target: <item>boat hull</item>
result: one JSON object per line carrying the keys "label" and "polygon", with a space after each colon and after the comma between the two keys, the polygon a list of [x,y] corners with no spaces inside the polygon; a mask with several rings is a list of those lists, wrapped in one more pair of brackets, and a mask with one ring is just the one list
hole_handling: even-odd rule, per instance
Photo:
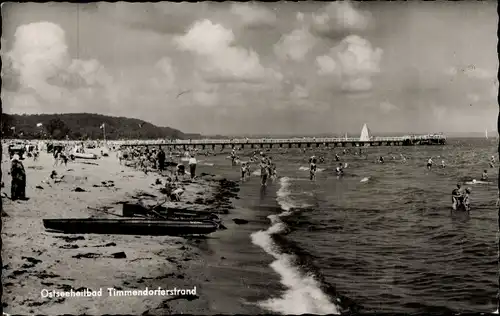
{"label": "boat hull", "polygon": [[[215,220],[219,220],[218,216],[210,212],[206,211],[193,211],[182,209],[168,208],[160,206],[154,210],[159,214],[173,220],[185,220],[198,221]],[[146,209],[142,206],[137,204],[127,203],[123,203],[122,215],[125,217],[135,217],[138,215],[142,216],[153,215]]]}
{"label": "boat hull", "polygon": [[88,153],[72,153],[71,156],[72,159],[78,158],[79,159],[97,159],[97,155]]}
{"label": "boat hull", "polygon": [[209,234],[217,230],[217,224],[209,221],[179,221],[157,220],[130,218],[114,219],[98,219],[79,218],[75,219],[43,219],[44,228],[57,232],[71,234],[108,234],[131,235],[170,236],[193,235],[204,235]]}

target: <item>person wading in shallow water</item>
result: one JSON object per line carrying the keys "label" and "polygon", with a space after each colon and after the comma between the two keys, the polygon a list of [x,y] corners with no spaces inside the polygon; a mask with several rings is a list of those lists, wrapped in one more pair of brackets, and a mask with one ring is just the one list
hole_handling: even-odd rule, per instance
{"label": "person wading in shallow water", "polygon": [[25,188],[26,190],[26,175],[24,167],[17,154],[13,156],[12,161],[11,169],[10,173],[12,178],[11,187],[11,200],[22,200],[26,199]]}
{"label": "person wading in shallow water", "polygon": [[189,164],[191,179],[194,179],[195,177],[196,168],[197,162],[196,157],[195,159],[194,154],[191,154],[191,156],[188,163]]}
{"label": "person wading in shallow water", "polygon": [[266,162],[266,158],[262,157],[264,158],[261,158],[260,168],[261,172],[261,186],[265,187],[266,185],[267,187],[268,171],[268,167]]}
{"label": "person wading in shallow water", "polygon": [[313,181],[316,179],[316,170],[317,172],[316,158],[312,158],[311,160],[310,167],[310,180]]}
{"label": "person wading in shallow water", "polygon": [[455,210],[456,210],[458,206],[462,201],[463,196],[460,183],[459,185],[458,183],[457,186],[452,192],[452,209]]}

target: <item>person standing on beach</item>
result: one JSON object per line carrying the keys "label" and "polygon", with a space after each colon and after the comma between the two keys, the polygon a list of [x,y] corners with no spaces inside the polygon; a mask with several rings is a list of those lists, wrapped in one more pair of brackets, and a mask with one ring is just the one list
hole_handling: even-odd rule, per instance
{"label": "person standing on beach", "polygon": [[26,175],[24,167],[17,154],[12,157],[11,171],[10,173],[12,178],[11,185],[11,197],[12,201],[21,199],[21,200],[26,198],[25,192],[26,186]]}
{"label": "person standing on beach", "polygon": [[195,178],[195,174],[197,162],[196,157],[195,159],[194,154],[191,154],[191,156],[188,162],[190,169],[191,180]]}
{"label": "person standing on beach", "polygon": [[164,169],[165,165],[166,155],[164,151],[162,150],[161,146],[159,146],[159,150],[157,156],[157,165],[160,172],[162,172]]}

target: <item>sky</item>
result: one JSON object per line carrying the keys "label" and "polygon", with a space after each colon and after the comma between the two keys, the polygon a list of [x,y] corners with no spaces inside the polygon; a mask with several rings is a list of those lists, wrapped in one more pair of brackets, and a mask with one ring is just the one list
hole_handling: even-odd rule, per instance
{"label": "sky", "polygon": [[57,3],[3,3],[2,8],[2,99],[4,112],[21,114],[86,112],[137,118],[162,126],[177,128],[184,132],[208,134],[328,134],[359,133],[365,122],[374,133],[484,132],[496,130],[498,107],[497,5],[495,1],[389,2],[382,1],[350,2],[288,2],[113,3],[100,2],[85,4]]}

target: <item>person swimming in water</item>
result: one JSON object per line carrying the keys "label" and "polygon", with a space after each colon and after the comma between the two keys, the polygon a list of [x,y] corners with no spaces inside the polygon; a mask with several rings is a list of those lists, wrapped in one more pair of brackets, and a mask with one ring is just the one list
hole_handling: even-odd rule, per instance
{"label": "person swimming in water", "polygon": [[487,170],[484,170],[482,174],[481,181],[487,181],[488,179],[488,174]]}
{"label": "person swimming in water", "polygon": [[335,154],[335,161],[338,161],[336,162],[340,161],[340,157],[337,155],[339,154]]}
{"label": "person swimming in water", "polygon": [[338,176],[342,176],[344,173],[343,168],[344,170],[343,165],[342,163],[339,163],[338,167],[336,167],[336,172]]}
{"label": "person swimming in water", "polygon": [[427,169],[430,170],[431,170],[433,163],[432,158],[429,158],[427,164]]}
{"label": "person swimming in water", "polygon": [[315,180],[316,176],[317,165],[316,164],[316,158],[312,158],[310,164],[310,179],[311,181]]}
{"label": "person swimming in water", "polygon": [[378,162],[383,164],[384,163],[384,159],[383,156],[380,156]]}
{"label": "person swimming in water", "polygon": [[446,168],[446,165],[444,160],[442,160],[441,163],[441,168],[444,168],[442,169]]}

